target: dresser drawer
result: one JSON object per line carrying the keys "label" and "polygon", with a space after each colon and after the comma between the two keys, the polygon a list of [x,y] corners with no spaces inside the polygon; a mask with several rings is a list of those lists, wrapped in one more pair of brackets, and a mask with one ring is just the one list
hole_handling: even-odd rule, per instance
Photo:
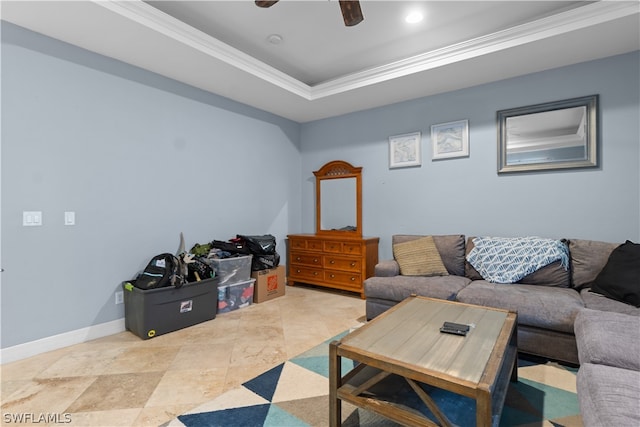
{"label": "dresser drawer", "polygon": [[323,249],[323,242],[324,241],[320,240],[311,239],[306,241],[307,249],[309,250],[322,251]]}
{"label": "dresser drawer", "polygon": [[343,253],[346,254],[361,255],[362,253],[362,245],[359,243],[352,243],[346,242],[344,243],[343,244]]}
{"label": "dresser drawer", "polygon": [[291,279],[298,279],[304,281],[304,279],[322,280],[323,274],[323,270],[320,268],[307,267],[295,265],[291,266],[289,274]]}
{"label": "dresser drawer", "polygon": [[300,252],[292,251],[290,257],[292,264],[301,264],[322,267],[322,256],[320,255],[312,254],[304,252]]}
{"label": "dresser drawer", "polygon": [[327,269],[333,269],[350,271],[360,273],[362,266],[360,259],[352,258],[348,258],[340,256],[324,255],[324,262],[323,266]]}
{"label": "dresser drawer", "polygon": [[306,239],[302,238],[296,238],[290,237],[289,239],[289,243],[290,249],[302,249],[302,250],[306,249]]}
{"label": "dresser drawer", "polygon": [[342,253],[342,244],[341,242],[331,241],[324,241],[323,244],[323,248],[324,252],[331,253]]}
{"label": "dresser drawer", "polygon": [[360,274],[344,272],[329,270],[325,270],[324,275],[325,281],[329,282],[359,289],[362,287],[362,282]]}

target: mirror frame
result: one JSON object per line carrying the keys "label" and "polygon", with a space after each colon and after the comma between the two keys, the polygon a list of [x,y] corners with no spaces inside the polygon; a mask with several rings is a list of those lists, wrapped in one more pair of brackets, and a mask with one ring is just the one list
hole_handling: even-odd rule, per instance
{"label": "mirror frame", "polygon": [[[349,236],[356,238],[362,238],[362,182],[361,175],[362,167],[355,167],[344,161],[336,160],[328,163],[323,166],[317,171],[312,172],[316,178],[316,234],[340,236],[342,237]],[[355,196],[356,210],[356,230],[351,231],[341,230],[323,230],[321,227],[322,220],[321,215],[322,196],[321,191],[321,184],[322,180],[339,179],[345,178],[356,178],[356,192]]]}
{"label": "mirror frame", "polygon": [[[598,128],[597,124],[598,118],[598,94],[582,97],[545,103],[535,105],[497,111],[498,145],[498,174],[517,172],[598,167]],[[585,142],[585,159],[565,161],[560,161],[533,163],[526,163],[515,165],[507,163],[507,149],[508,139],[506,123],[508,118],[538,113],[567,109],[576,107],[586,107]]]}

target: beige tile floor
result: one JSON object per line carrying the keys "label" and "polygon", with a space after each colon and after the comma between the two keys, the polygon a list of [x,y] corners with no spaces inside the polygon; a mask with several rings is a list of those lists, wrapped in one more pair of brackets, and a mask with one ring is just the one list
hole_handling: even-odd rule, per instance
{"label": "beige tile floor", "polygon": [[[2,425],[14,425],[16,416],[30,416],[37,421],[18,425],[125,426],[157,426],[229,390],[286,360],[303,352],[351,327],[357,326],[364,321],[365,302],[354,294],[327,291],[309,287],[287,287],[285,296],[220,315],[213,320],[148,340],[142,340],[128,331],[50,352],[0,366]],[[38,419],[44,415],[54,422],[46,423]]]}

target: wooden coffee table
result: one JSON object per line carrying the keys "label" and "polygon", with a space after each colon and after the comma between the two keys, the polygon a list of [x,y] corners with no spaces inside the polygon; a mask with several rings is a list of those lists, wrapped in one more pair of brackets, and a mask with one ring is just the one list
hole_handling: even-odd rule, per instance
{"label": "wooden coffee table", "polygon": [[[339,340],[331,343],[329,352],[330,368],[330,426],[341,426],[342,400],[371,411],[404,425],[417,426],[452,425],[447,416],[439,408],[420,383],[474,399],[476,403],[476,426],[498,426],[510,378],[517,382],[517,341],[516,330],[517,316],[515,312],[460,303],[414,296],[400,303],[370,322]],[[411,387],[438,420],[438,425],[422,414],[397,402],[386,400],[370,390],[384,388],[383,382],[400,376]],[[472,325],[466,337],[441,333],[440,328],[445,321]],[[360,363],[343,377],[341,372],[342,356]]]}

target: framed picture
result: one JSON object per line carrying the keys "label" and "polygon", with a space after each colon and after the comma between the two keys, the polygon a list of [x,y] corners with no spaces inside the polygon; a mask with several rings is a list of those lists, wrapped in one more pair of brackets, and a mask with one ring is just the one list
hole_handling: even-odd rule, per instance
{"label": "framed picture", "polygon": [[461,120],[452,122],[444,123],[431,126],[431,137],[433,153],[432,159],[434,160],[469,156],[469,133],[468,120]]}
{"label": "framed picture", "polygon": [[389,168],[395,168],[417,166],[421,165],[421,132],[415,132],[413,133],[403,134],[389,137]]}

